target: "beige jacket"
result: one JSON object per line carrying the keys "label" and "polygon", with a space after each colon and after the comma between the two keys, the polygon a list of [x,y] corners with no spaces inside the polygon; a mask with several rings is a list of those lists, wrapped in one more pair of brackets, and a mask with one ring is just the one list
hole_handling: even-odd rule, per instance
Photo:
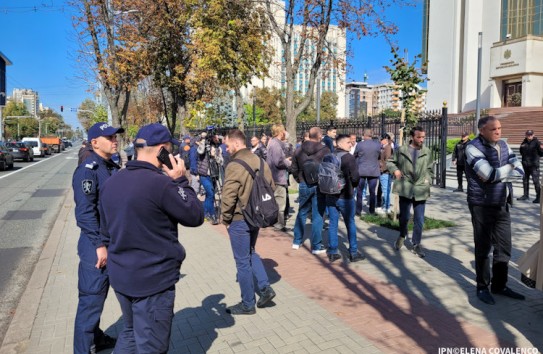
{"label": "beige jacket", "polygon": [[[227,225],[234,221],[243,220],[241,205],[245,206],[248,202],[252,187],[253,179],[247,170],[240,164],[233,160],[240,159],[246,162],[255,172],[259,172],[261,158],[252,153],[250,149],[246,148],[232,154],[230,162],[226,166],[224,183],[223,187],[221,209],[222,223]],[[275,185],[272,178],[271,171],[267,163],[263,159],[264,177],[271,185],[275,191]]]}

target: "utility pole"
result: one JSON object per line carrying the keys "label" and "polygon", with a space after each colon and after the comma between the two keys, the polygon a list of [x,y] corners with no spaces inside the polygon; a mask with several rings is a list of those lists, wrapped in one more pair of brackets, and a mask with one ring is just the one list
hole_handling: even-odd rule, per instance
{"label": "utility pole", "polygon": [[317,78],[317,82],[316,99],[316,107],[317,113],[316,111],[317,117],[316,115],[317,124],[321,123],[320,122],[320,98],[321,82],[320,78]]}

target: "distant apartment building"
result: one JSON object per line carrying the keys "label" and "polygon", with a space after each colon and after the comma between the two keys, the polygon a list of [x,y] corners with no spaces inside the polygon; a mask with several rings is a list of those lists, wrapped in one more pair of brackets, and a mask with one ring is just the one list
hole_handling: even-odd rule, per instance
{"label": "distant apartment building", "polygon": [[394,84],[390,83],[385,83],[383,84],[374,85],[373,90],[373,102],[372,111],[373,115],[379,114],[388,109],[393,109],[391,110],[397,111],[401,110],[402,104],[400,99],[401,93]]}
{"label": "distant apartment building", "polygon": [[30,89],[19,89],[15,88],[12,93],[11,100],[17,103],[23,103],[30,115],[35,116],[38,114],[40,105],[38,92],[34,91]]}
{"label": "distant apartment building", "polygon": [[360,118],[373,115],[373,86],[364,81],[365,82],[350,82],[345,85],[346,97],[346,105],[345,118],[350,119],[360,119]]}
{"label": "distant apartment building", "polygon": [[[315,87],[314,96],[319,91],[321,94],[325,92],[332,92],[336,93],[338,98],[337,113],[338,118],[342,118],[346,111],[346,93],[345,89],[346,73],[342,66],[335,65],[333,61],[329,61],[322,63]],[[246,100],[254,88],[252,87],[286,89],[286,75],[283,57],[283,51],[281,43],[275,32],[272,32],[272,37],[268,44],[273,48],[274,54],[268,72],[268,76],[264,78],[253,78],[250,85],[241,92]],[[331,55],[337,58],[335,62],[346,63],[346,32],[334,25],[330,25],[327,35],[327,47]],[[294,90],[303,94],[307,93],[309,86],[309,79],[312,60],[301,60],[297,76],[294,82]],[[291,49],[293,57],[299,52],[301,43],[300,36],[302,32],[302,26],[294,26],[295,33]],[[284,1],[278,1],[275,8],[276,20],[281,28],[285,18],[284,7]],[[311,53],[315,43],[306,38],[304,53]],[[317,90],[318,85],[321,90]]]}
{"label": "distant apartment building", "polygon": [[480,102],[481,109],[517,106],[543,106],[543,0],[485,0],[471,1],[425,0],[423,22],[423,66],[429,78],[427,98],[429,110],[442,107],[444,101],[448,102],[449,112],[456,113],[472,110],[476,108],[479,40],[478,33],[482,32],[481,50],[482,54]]}

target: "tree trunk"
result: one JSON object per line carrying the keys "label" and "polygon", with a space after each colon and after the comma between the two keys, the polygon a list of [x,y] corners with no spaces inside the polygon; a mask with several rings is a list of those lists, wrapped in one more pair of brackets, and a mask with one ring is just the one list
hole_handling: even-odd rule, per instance
{"label": "tree trunk", "polygon": [[238,126],[241,131],[244,131],[245,127],[244,125],[245,121],[245,111],[243,105],[243,101],[240,88],[236,86],[235,92],[236,98],[235,103],[236,101],[236,114],[237,118]]}

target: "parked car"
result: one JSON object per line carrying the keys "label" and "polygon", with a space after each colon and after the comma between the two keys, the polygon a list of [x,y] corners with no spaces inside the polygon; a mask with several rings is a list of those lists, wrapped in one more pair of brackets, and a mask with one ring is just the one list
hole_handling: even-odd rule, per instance
{"label": "parked car", "polygon": [[71,141],[66,139],[63,139],[63,141],[65,148],[72,147],[73,145]]}
{"label": "parked car", "polygon": [[33,137],[23,137],[22,141],[29,144],[32,148],[34,152],[34,156],[44,157],[45,155],[45,151],[43,145],[43,144],[40,139],[41,138]]}
{"label": "parked car", "polygon": [[32,148],[28,143],[24,142],[10,142],[12,143],[7,143],[6,146],[12,150],[11,152],[13,156],[14,159],[20,159],[26,162],[29,162],[34,160],[34,152]]}
{"label": "parked car", "polygon": [[2,142],[0,142],[0,169],[6,171],[4,170],[12,169],[14,165],[14,159],[9,147],[8,147]]}

